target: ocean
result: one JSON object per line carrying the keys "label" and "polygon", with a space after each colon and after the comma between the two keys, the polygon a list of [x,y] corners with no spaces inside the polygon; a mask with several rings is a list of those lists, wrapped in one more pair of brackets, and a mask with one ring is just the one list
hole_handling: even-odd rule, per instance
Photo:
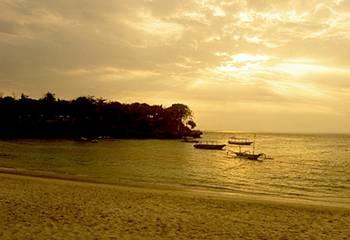
{"label": "ocean", "polygon": [[[350,135],[314,134],[277,134],[257,133],[256,137],[255,150],[266,154],[273,158],[260,161],[254,161],[235,158],[227,150],[238,149],[234,146],[227,146],[225,150],[205,150],[195,149],[192,143],[186,143],[179,140],[101,140],[97,143],[66,140],[0,140],[0,168],[13,168],[44,172],[52,175],[81,177],[106,183],[139,186],[143,185],[188,191],[205,191],[215,194],[238,195],[256,199],[260,198],[302,202],[350,207]],[[205,132],[201,140],[214,140],[225,144],[234,133],[213,132]],[[241,133],[235,136],[253,138],[253,134]]]}

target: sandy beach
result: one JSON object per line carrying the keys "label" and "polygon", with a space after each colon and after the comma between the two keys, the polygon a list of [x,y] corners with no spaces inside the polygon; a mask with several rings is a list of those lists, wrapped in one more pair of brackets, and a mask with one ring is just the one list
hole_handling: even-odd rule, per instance
{"label": "sandy beach", "polygon": [[219,197],[199,193],[119,186],[81,182],[67,180],[42,178],[0,173],[0,239],[153,239],[304,239],[350,239],[350,210],[341,208],[269,202],[226,197]]}

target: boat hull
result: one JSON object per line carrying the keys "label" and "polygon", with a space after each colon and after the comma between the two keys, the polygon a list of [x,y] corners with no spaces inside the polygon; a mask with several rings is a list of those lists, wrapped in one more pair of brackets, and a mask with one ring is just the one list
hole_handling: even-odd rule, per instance
{"label": "boat hull", "polygon": [[193,143],[198,143],[201,142],[197,139],[190,137],[184,137],[182,140],[182,142]]}
{"label": "boat hull", "polygon": [[243,142],[241,141],[242,142],[232,140],[228,140],[229,145],[230,144],[239,145],[250,145],[254,142],[250,141]]}
{"label": "boat hull", "polygon": [[205,144],[197,143],[199,144],[194,144],[193,146],[198,149],[216,150],[221,150],[227,145],[225,144]]}
{"label": "boat hull", "polygon": [[260,157],[264,155],[262,153],[256,154],[252,153],[240,152],[234,152],[238,158],[242,158],[250,160],[259,160]]}

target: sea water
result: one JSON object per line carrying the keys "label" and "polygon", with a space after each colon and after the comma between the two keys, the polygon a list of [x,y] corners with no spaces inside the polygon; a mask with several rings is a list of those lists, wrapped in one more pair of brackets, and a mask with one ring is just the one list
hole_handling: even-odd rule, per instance
{"label": "sea water", "polygon": [[[304,200],[328,204],[339,204],[350,207],[350,135],[312,134],[262,134],[256,134],[255,151],[264,153],[273,158],[260,161],[254,161],[235,158],[227,150],[238,150],[236,146],[228,145],[225,150],[207,150],[195,149],[192,143],[187,143],[176,140],[101,140],[97,143],[66,140],[18,140],[0,141],[0,167],[13,168],[39,171],[57,175],[82,177],[108,183],[158,186],[195,191],[205,191],[213,193],[236,194],[258,198],[263,197],[292,200]],[[202,140],[214,140],[225,144],[232,133],[206,132]],[[240,134],[238,136],[254,138],[252,134]]]}

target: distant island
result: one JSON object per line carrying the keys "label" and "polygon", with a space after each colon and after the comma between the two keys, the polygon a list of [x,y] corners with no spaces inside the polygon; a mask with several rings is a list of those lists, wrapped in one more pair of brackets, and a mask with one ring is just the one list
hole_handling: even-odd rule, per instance
{"label": "distant island", "polygon": [[66,100],[56,99],[55,94],[48,92],[40,99],[33,99],[23,94],[17,99],[10,96],[0,97],[0,138],[7,138],[95,138],[99,137],[118,138],[144,138],[175,139],[187,136],[198,137],[203,133],[199,130],[195,130],[196,124],[192,118],[192,112],[187,105],[178,103],[166,108],[160,105],[149,105],[145,103],[139,103],[125,104],[115,101],[108,101],[104,99],[88,96],[84,96],[71,100]]}

